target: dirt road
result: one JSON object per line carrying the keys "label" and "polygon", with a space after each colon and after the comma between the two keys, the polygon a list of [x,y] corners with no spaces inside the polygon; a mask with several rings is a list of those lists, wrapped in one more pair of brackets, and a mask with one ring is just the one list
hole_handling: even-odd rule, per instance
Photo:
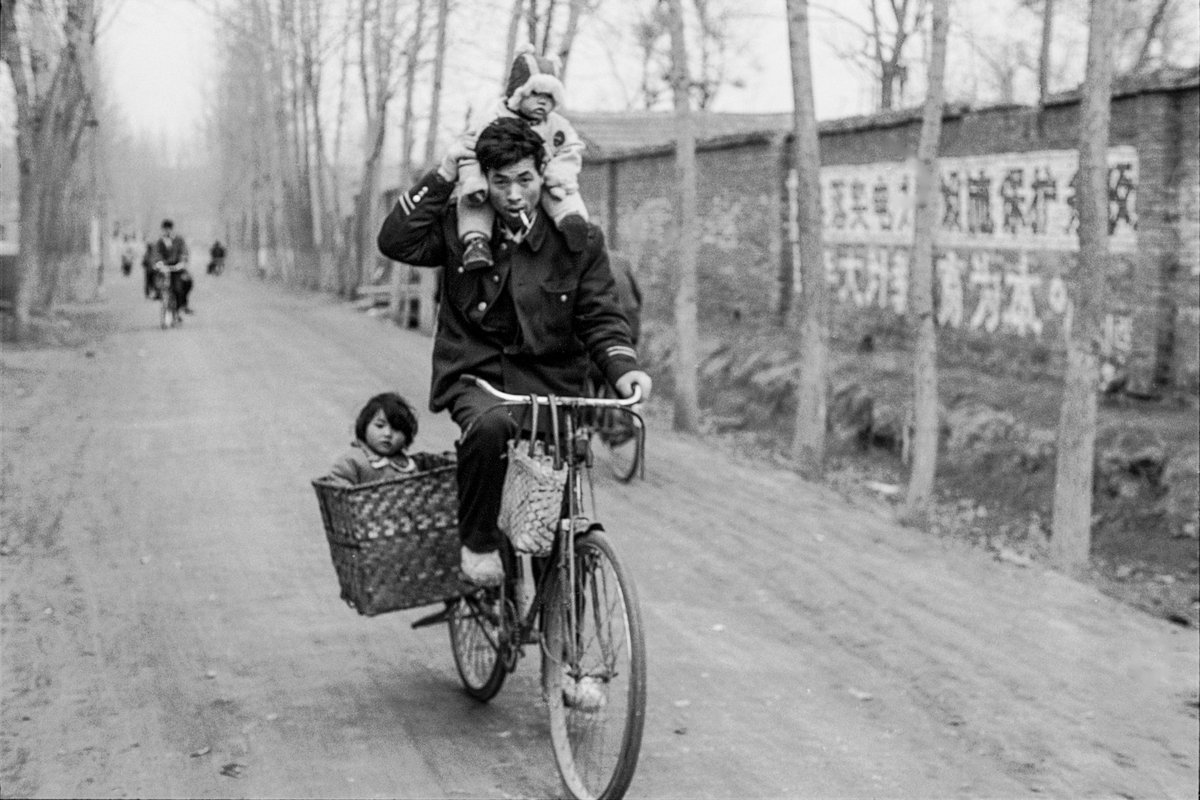
{"label": "dirt road", "polygon": [[[181,330],[162,332],[133,279],[109,285],[110,331],[85,348],[2,352],[3,450],[3,795],[114,797],[548,797],[560,792],[529,660],[490,705],[473,703],[458,687],[444,629],[409,630],[417,610],[363,620],[340,602],[310,483],[348,443],[352,416],[367,395],[394,386],[423,405],[427,395],[429,339],[390,327],[325,297],[283,292],[229,275],[199,281],[196,313]],[[1198,633],[1141,614],[1055,573],[997,563],[977,552],[906,529],[788,473],[739,463],[652,423],[647,481],[624,487],[601,479],[597,488],[608,526],[639,583],[648,630],[650,694],[644,748],[630,796],[660,798],[1197,797]],[[420,448],[446,450],[455,435],[449,420],[424,413]]]}

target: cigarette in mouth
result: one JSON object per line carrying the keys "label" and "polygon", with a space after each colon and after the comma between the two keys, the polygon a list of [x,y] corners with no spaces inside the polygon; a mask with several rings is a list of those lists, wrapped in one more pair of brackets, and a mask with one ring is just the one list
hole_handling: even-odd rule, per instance
{"label": "cigarette in mouth", "polygon": [[531,222],[523,209],[518,212],[523,226],[527,228],[531,226]]}

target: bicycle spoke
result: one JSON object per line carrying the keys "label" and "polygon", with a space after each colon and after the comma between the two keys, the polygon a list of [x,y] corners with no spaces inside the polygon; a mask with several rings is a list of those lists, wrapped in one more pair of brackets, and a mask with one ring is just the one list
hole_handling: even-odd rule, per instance
{"label": "bicycle spoke", "polygon": [[502,657],[505,648],[503,640],[505,627],[501,619],[503,599],[498,592],[486,592],[478,595],[459,598],[451,610],[448,624],[454,660],[464,687],[471,696],[482,701],[488,700],[499,691],[506,675],[505,663]]}

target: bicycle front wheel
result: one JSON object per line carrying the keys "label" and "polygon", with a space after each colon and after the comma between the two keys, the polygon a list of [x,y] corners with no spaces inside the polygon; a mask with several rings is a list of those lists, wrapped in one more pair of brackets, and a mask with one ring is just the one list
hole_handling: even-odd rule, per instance
{"label": "bicycle front wheel", "polygon": [[646,676],[644,636],[635,587],[606,538],[596,531],[575,540],[575,585],[571,591],[562,591],[563,580],[557,580],[546,610],[542,679],[555,757],[566,788],[572,796],[581,800],[622,798],[632,779],[640,752],[646,704]]}
{"label": "bicycle front wheel", "polygon": [[608,469],[619,482],[627,483],[636,475],[641,463],[641,422],[638,418],[619,409],[604,409],[602,413],[601,424],[597,429],[597,434],[607,453]]}
{"label": "bicycle front wheel", "polygon": [[470,696],[482,702],[488,701],[500,691],[507,674],[503,655],[507,646],[504,610],[506,602],[500,589],[485,589],[470,595],[461,597],[452,606],[448,623],[452,652],[457,670],[465,689]]}

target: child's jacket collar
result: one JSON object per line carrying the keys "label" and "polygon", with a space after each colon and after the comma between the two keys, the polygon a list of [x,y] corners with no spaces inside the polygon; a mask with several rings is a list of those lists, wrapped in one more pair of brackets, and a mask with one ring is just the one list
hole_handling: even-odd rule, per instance
{"label": "child's jacket collar", "polygon": [[394,457],[382,456],[376,453],[360,440],[355,440],[351,445],[361,450],[372,468],[379,469],[390,467],[398,472],[405,473],[414,471],[416,466],[414,461],[406,455],[403,456],[404,460],[400,461]]}

